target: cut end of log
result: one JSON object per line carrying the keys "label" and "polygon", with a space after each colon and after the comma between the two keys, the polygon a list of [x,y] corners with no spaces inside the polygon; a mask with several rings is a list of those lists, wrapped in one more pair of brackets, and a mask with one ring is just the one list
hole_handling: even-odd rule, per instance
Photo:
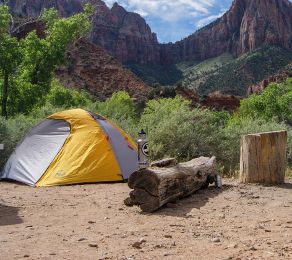
{"label": "cut end of log", "polygon": [[287,131],[275,131],[273,132],[269,132],[253,134],[247,135],[242,137],[241,142],[240,174],[240,182],[245,183],[278,184],[284,183],[285,179],[286,158],[287,140]]}

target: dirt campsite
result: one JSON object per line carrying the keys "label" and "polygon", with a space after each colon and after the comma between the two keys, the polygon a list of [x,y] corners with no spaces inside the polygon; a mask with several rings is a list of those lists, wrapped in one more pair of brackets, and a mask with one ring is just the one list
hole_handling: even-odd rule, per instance
{"label": "dirt campsite", "polygon": [[144,213],[137,207],[126,207],[123,202],[130,193],[127,183],[64,186],[45,188],[34,188],[10,182],[0,182],[1,193],[0,204],[0,241],[1,259],[140,259],[292,259],[292,179],[288,179],[285,184],[277,186],[267,186],[239,184],[237,180],[231,179],[223,179],[223,189],[218,189],[213,186],[199,191],[175,204],[169,204],[153,214]]}

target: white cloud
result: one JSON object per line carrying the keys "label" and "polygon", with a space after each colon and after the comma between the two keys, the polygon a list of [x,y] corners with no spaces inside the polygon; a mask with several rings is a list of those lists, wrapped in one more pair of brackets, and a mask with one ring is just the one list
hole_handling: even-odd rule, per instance
{"label": "white cloud", "polygon": [[210,23],[223,15],[226,12],[224,12],[214,15],[209,16],[199,20],[196,24],[198,28],[200,28]]}
{"label": "white cloud", "polygon": [[133,12],[137,13],[143,17],[149,16],[147,15],[149,14],[145,11],[141,9],[137,9],[139,10],[133,10]]}
{"label": "white cloud", "polygon": [[197,29],[203,26],[222,15],[222,10],[225,10],[230,7],[232,0],[104,0],[110,8],[114,2],[117,2],[129,11],[135,12],[143,16],[150,25],[153,31],[158,33],[159,39],[164,42],[178,40],[192,33]]}
{"label": "white cloud", "polygon": [[[143,14],[144,16],[148,15],[157,16],[162,20],[169,21],[176,21],[186,17],[189,14],[193,16],[196,14],[206,15],[209,14],[209,8],[214,6],[215,0],[155,0],[117,0],[117,2],[129,10],[136,11]],[[104,0],[110,7],[115,1],[113,0]]]}

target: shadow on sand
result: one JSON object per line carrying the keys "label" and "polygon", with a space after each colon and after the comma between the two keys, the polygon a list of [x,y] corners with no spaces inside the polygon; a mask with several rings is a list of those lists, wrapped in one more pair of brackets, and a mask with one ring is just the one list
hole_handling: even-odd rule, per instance
{"label": "shadow on sand", "polygon": [[[203,207],[208,203],[210,199],[215,197],[219,195],[221,193],[228,190],[234,186],[230,185],[222,185],[224,186],[220,189],[219,189],[214,186],[210,186],[210,187],[206,189],[202,189],[187,197],[182,199],[178,203],[174,205],[176,207],[172,208],[168,208],[165,206],[153,213],[151,213],[151,215],[173,216],[185,218],[188,218],[187,213],[191,212],[193,208],[194,209],[199,209]],[[140,213],[143,214],[148,214],[150,213]]]}
{"label": "shadow on sand", "polygon": [[16,207],[15,207],[4,205],[0,203],[0,226],[5,226],[19,224],[23,222],[21,218],[18,215],[19,209]]}
{"label": "shadow on sand", "polygon": [[292,189],[292,183],[285,183],[277,186],[280,188],[285,189]]}

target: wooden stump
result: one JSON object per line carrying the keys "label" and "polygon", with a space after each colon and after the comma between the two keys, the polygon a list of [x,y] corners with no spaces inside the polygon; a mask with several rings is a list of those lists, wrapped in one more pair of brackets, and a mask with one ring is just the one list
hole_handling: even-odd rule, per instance
{"label": "wooden stump", "polygon": [[[209,158],[201,157],[185,163],[177,164],[174,166],[170,166],[176,162],[172,159],[169,159],[154,163],[155,166],[137,171],[130,176],[128,184],[133,191],[130,192],[130,197],[124,201],[128,205],[138,205],[145,212],[152,212],[158,209],[167,203],[176,201],[176,200],[190,195],[210,182],[213,183],[216,175],[216,157]],[[171,167],[166,168],[167,164]],[[157,166],[162,165],[162,168]]]}
{"label": "wooden stump", "polygon": [[241,140],[241,148],[240,171],[240,181],[243,183],[252,183],[275,184],[279,184],[284,183],[285,179],[286,160],[287,138],[287,131],[277,131],[275,132],[271,132],[254,134],[243,136]]}

